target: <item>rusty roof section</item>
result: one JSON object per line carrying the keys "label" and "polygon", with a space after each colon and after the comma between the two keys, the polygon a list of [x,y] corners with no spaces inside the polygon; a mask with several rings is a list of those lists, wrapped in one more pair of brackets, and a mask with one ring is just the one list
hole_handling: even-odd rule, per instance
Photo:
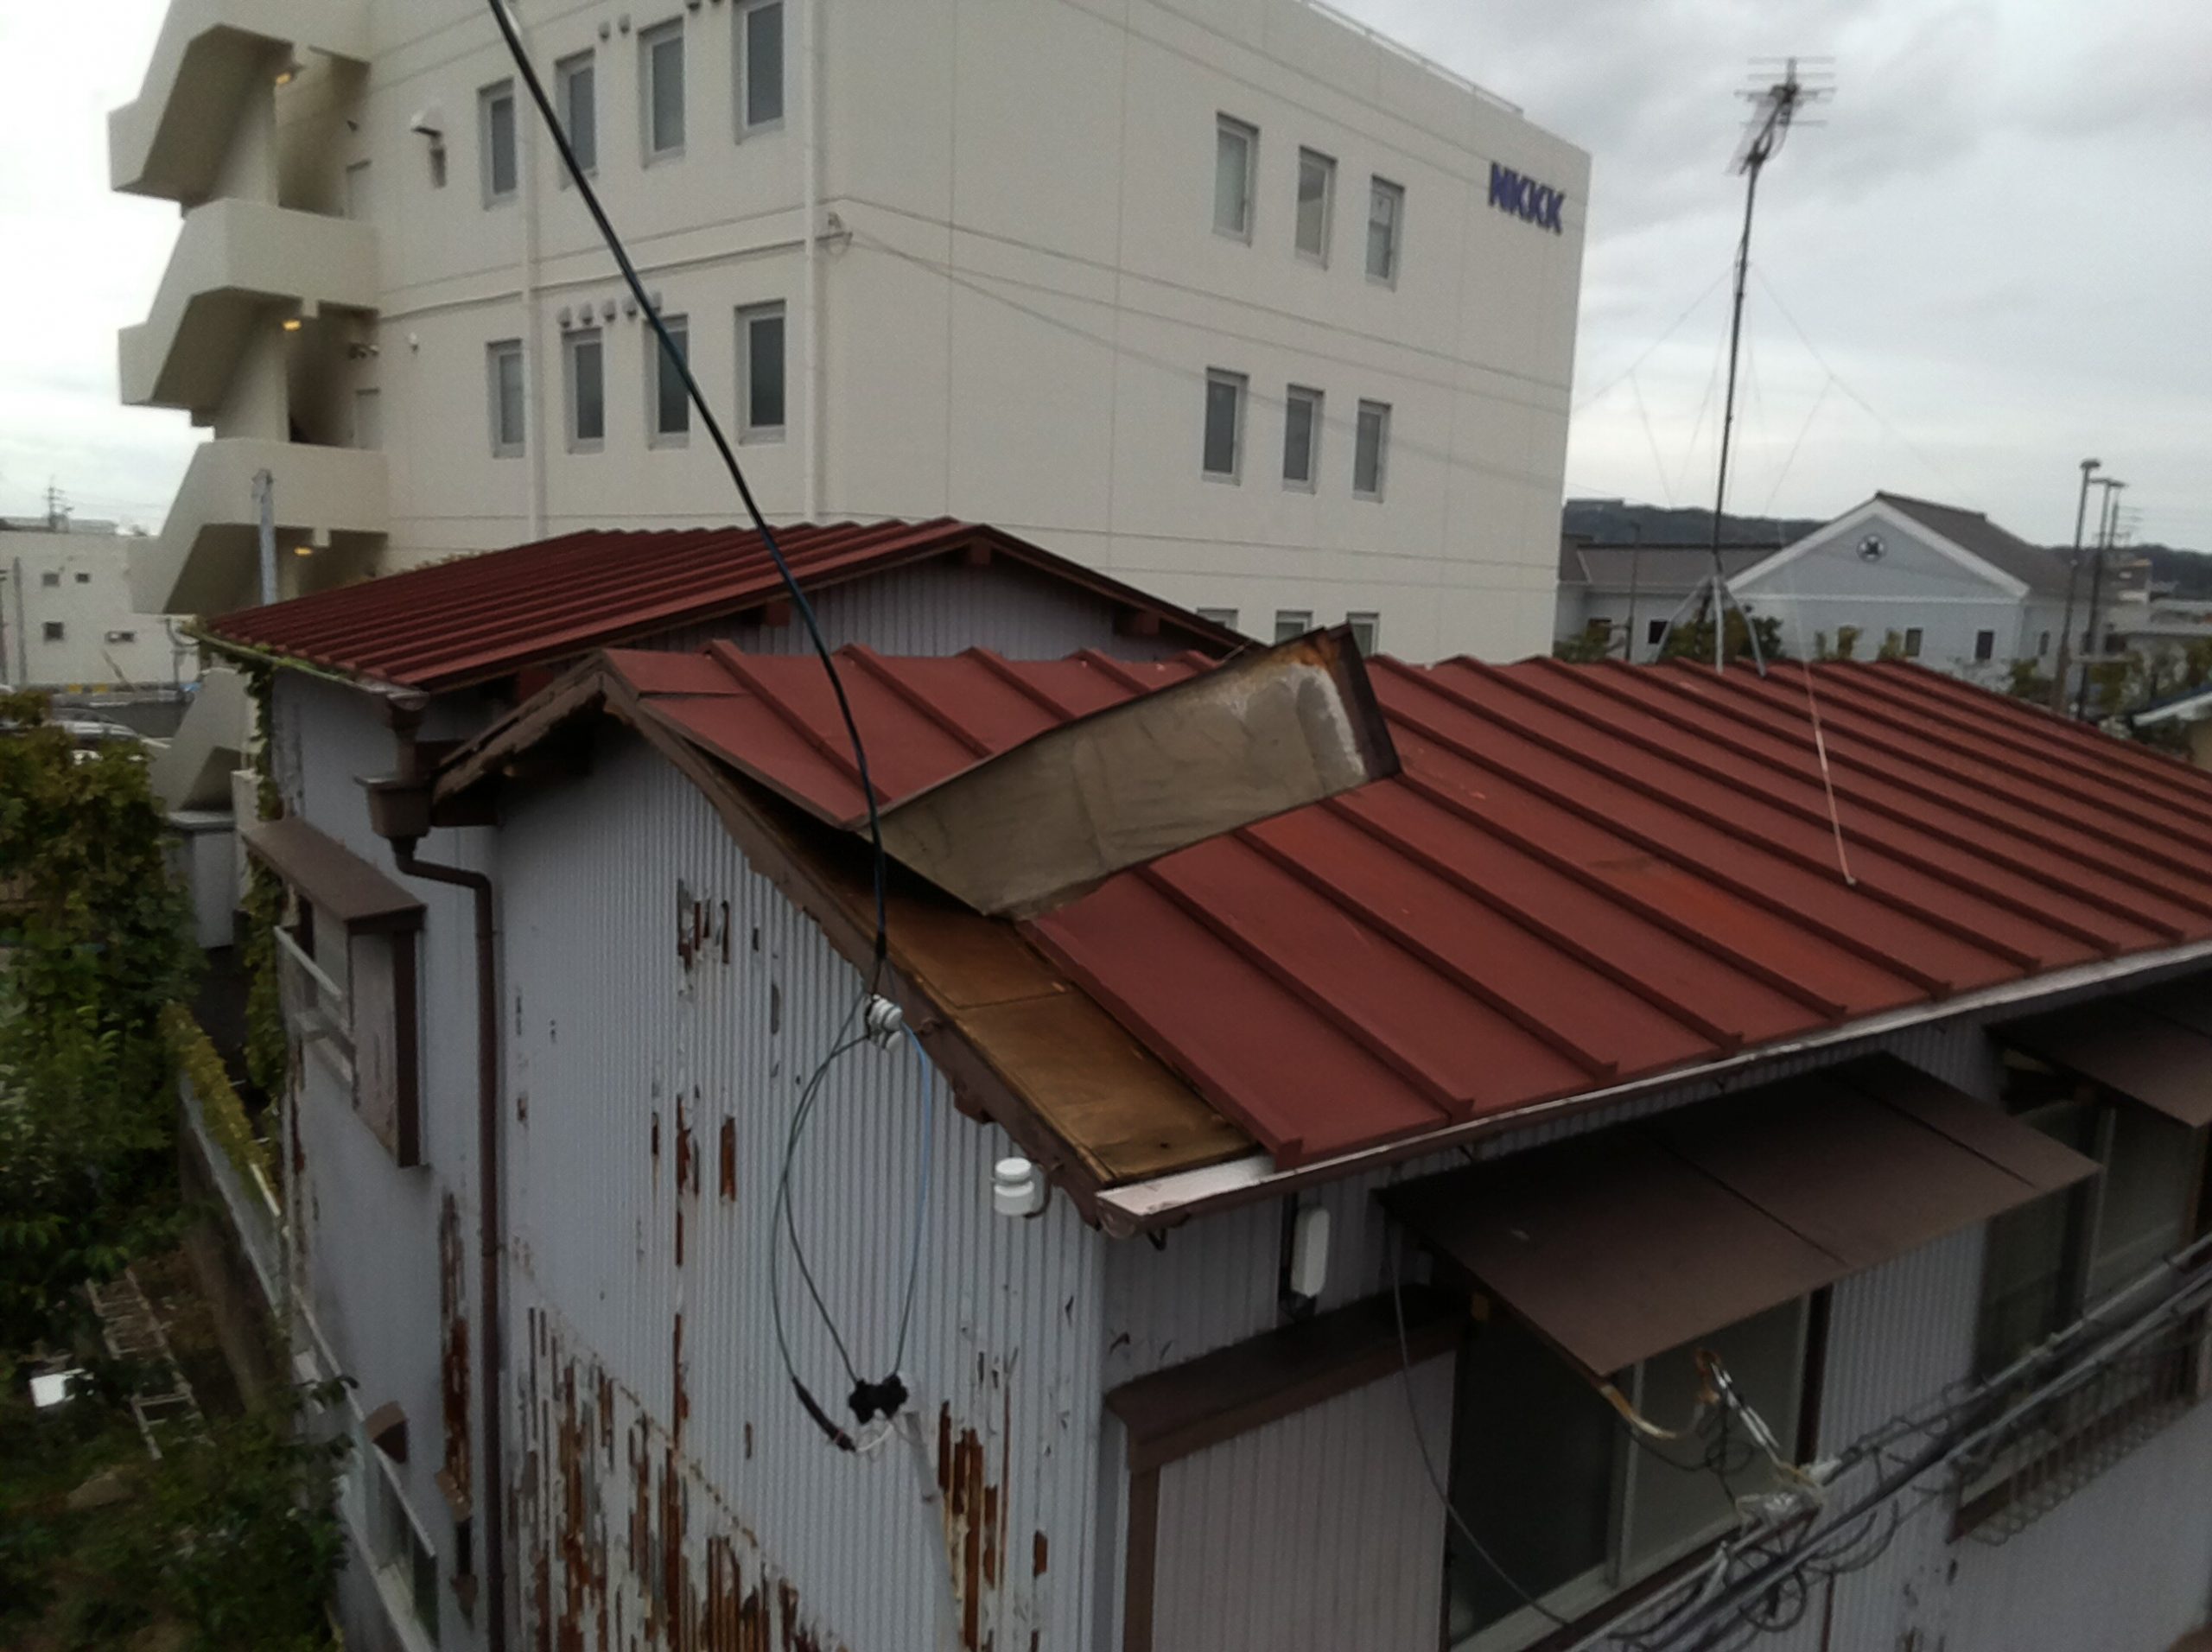
{"label": "rusty roof section", "polygon": [[[501,677],[525,666],[572,659],[592,650],[705,621],[764,610],[785,599],[785,589],[757,532],[734,528],[677,531],[590,531],[452,560],[211,620],[203,629],[213,640],[275,653],[376,683],[435,693]],[[918,562],[955,557],[978,568],[999,556],[1118,606],[1135,624],[1217,654],[1232,651],[1244,640],[1213,622],[998,530],[946,518],[918,523],[798,524],[776,529],[778,544],[803,589],[810,593]]]}
{"label": "rusty roof section", "polygon": [[[1813,667],[1854,884],[1841,878],[1807,716],[1805,666],[1753,670],[1458,660],[1424,669],[1380,659],[1368,668],[1403,765],[1400,776],[1169,855],[1016,929],[1025,943],[1285,1168],[1694,1066],[1983,988],[2212,938],[2212,777],[1906,663],[1841,663]],[[887,804],[1056,724],[1210,668],[1200,657],[1139,665],[1093,655],[1018,664],[979,651],[945,659],[892,659],[850,648],[842,664]],[[818,663],[715,655],[610,656],[606,667],[659,728],[823,820],[855,818],[861,799]],[[496,759],[497,735],[476,753],[480,772]]]}

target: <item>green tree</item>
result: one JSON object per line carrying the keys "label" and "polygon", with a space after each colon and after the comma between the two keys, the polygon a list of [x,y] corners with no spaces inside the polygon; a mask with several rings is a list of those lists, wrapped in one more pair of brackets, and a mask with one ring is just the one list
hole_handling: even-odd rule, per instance
{"label": "green tree", "polygon": [[114,1274],[137,1250],[169,1232],[174,1203],[170,1061],[158,1019],[162,1007],[188,993],[194,962],[183,895],[171,881],[164,855],[165,821],[148,787],[143,756],[133,744],[111,744],[87,754],[49,720],[42,696],[17,694],[0,700],[0,891],[6,898],[7,945],[0,974],[0,1349],[22,1349],[57,1332],[79,1314],[76,1285]]}
{"label": "green tree", "polygon": [[[1747,629],[1742,613],[1732,608],[1726,611],[1723,633],[1726,660],[1751,659],[1751,637],[1757,635],[1759,658],[1770,663],[1789,658],[1782,640],[1780,621],[1772,616],[1757,617]],[[1669,630],[1660,658],[1710,663],[1713,657],[1713,627],[1709,613],[1680,620]]]}

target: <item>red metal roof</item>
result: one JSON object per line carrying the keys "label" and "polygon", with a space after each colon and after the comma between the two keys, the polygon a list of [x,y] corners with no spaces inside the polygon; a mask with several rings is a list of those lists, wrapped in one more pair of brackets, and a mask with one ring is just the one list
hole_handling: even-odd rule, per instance
{"label": "red metal roof", "polygon": [[[2212,777],[1904,663],[1834,664],[1814,668],[1853,883],[1841,876],[1808,720],[1803,666],[1752,671],[1529,661],[1504,668],[1460,659],[1423,670],[1380,659],[1370,670],[1404,766],[1400,777],[1164,858],[1022,927],[1071,977],[1286,1166],[1516,1109],[2082,963],[2212,937]],[[1201,658],[1135,665],[1096,656],[1015,664],[979,651],[946,659],[891,659],[848,648],[842,667],[884,803],[893,803],[1065,719],[1208,668]],[[613,664],[678,731],[828,822],[852,823],[865,806],[819,664],[717,649],[704,656],[614,654]]]}
{"label": "red metal roof", "polygon": [[[218,618],[205,626],[211,636],[380,682],[435,692],[505,676],[525,665],[572,658],[592,649],[763,607],[784,596],[784,587],[757,532],[728,528],[645,531],[587,531],[447,562]],[[1240,639],[1199,617],[995,529],[941,518],[918,524],[794,525],[776,530],[778,543],[803,588],[811,591],[920,561],[969,552],[1001,555],[1160,621],[1185,640],[1230,649]]]}

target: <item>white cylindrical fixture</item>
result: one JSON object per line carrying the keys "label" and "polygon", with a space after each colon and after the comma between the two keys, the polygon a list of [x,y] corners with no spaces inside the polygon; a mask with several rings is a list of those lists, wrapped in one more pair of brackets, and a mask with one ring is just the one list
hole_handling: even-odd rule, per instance
{"label": "white cylindrical fixture", "polygon": [[1297,1295],[1310,1299],[1319,1298],[1326,1284],[1330,1235],[1330,1214],[1327,1209],[1317,1204],[1300,1208],[1295,1218],[1289,1274],[1289,1289]]}
{"label": "white cylindrical fixture", "polygon": [[1033,1162],[1021,1157],[1008,1157],[995,1163],[992,1178],[992,1197],[996,1213],[1009,1217],[1030,1217],[1040,1213],[1046,1206],[1048,1189],[1041,1172]]}

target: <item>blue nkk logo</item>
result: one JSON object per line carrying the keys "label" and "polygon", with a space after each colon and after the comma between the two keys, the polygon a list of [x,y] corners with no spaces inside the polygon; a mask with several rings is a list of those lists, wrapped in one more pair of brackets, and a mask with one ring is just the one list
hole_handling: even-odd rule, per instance
{"label": "blue nkk logo", "polygon": [[1489,204],[1557,234],[1564,232],[1560,216],[1567,196],[1562,193],[1493,162],[1491,168]]}

